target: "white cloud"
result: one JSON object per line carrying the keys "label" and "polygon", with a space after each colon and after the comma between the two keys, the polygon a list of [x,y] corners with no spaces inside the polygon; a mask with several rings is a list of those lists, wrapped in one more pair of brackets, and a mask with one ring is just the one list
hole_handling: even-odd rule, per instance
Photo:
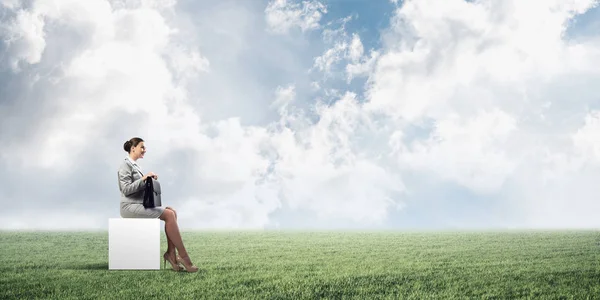
{"label": "white cloud", "polygon": [[286,87],[278,87],[275,92],[275,99],[272,106],[277,108],[282,114],[287,108],[294,100],[296,96],[295,85],[290,85]]}
{"label": "white cloud", "polygon": [[326,74],[330,73],[333,65],[344,59],[346,53],[348,49],[348,43],[341,41],[343,42],[338,42],[331,48],[327,50],[320,56],[315,58],[314,66],[320,71]]}
{"label": "white cloud", "polygon": [[450,114],[438,120],[434,130],[426,141],[417,141],[410,144],[410,149],[399,150],[397,158],[405,166],[438,174],[441,178],[454,181],[476,192],[492,194],[499,191],[507,177],[513,172],[516,163],[510,160],[506,152],[508,136],[517,128],[514,117],[496,109],[490,112],[480,112],[475,116],[467,119],[461,118],[456,114]]}
{"label": "white cloud", "polygon": [[[408,120],[417,120],[424,117],[436,117],[437,112],[446,113],[446,109],[462,109],[469,105],[483,105],[480,96],[474,93],[486,92],[495,100],[505,95],[495,96],[491,93],[509,86],[511,90],[518,91],[529,84],[544,83],[551,79],[574,70],[572,62],[579,61],[579,56],[589,51],[580,49],[584,45],[570,45],[562,40],[562,33],[570,14],[547,2],[536,2],[530,5],[509,3],[500,4],[472,3],[461,1],[449,1],[432,9],[428,1],[407,2],[397,11],[392,28],[397,35],[404,34],[403,39],[387,46],[389,51],[378,59],[375,72],[370,76],[369,105],[372,109],[390,112]],[[455,97],[458,88],[461,92],[460,97]]]}
{"label": "white cloud", "polygon": [[360,61],[355,63],[351,62],[347,64],[345,69],[346,73],[346,81],[349,83],[352,79],[357,77],[368,76],[373,71],[376,62],[380,54],[376,51],[372,51],[368,58],[363,56]]}
{"label": "white cloud", "polygon": [[364,50],[364,49],[363,45],[358,35],[357,34],[353,34],[351,43],[349,46],[349,58],[350,58],[352,62],[356,62],[362,57]]}
{"label": "white cloud", "polygon": [[19,10],[11,22],[2,26],[1,37],[7,47],[7,51],[9,54],[10,65],[14,71],[20,70],[19,63],[23,61],[29,64],[34,64],[39,62],[45,47],[44,31],[45,21],[41,12],[34,10],[33,11]]}
{"label": "white cloud", "polygon": [[375,51],[371,51],[368,57],[364,55],[364,47],[361,41],[359,36],[356,34],[352,34],[352,40],[348,48],[348,52],[346,56],[349,61],[345,68],[347,80],[348,84],[353,78],[368,75],[372,71],[379,56],[379,52]]}
{"label": "white cloud", "polygon": [[279,156],[275,169],[279,179],[284,199],[292,209],[304,209],[314,212],[321,218],[348,219],[361,224],[380,224],[391,210],[402,204],[398,199],[393,199],[391,194],[400,194],[404,191],[403,180],[366,155],[367,149],[360,143],[364,136],[370,134],[371,120],[364,112],[353,94],[347,94],[331,106],[319,106],[318,113],[320,120],[314,125],[294,132],[285,130],[273,138]]}
{"label": "white cloud", "polygon": [[319,23],[323,15],[327,13],[327,9],[325,5],[320,2],[315,0],[307,1],[302,1],[301,4],[291,0],[271,0],[265,10],[265,17],[269,31],[278,34],[284,34],[289,32],[292,28],[296,27],[300,28],[302,32],[319,29],[320,25]]}
{"label": "white cloud", "polygon": [[10,9],[14,9],[22,7],[21,6],[21,4],[19,0],[2,0],[1,2],[0,0],[0,4]]}
{"label": "white cloud", "polygon": [[346,30],[347,23],[353,20],[353,16],[349,16],[330,23],[342,23],[339,27],[335,29],[325,28],[322,33],[323,41],[330,47],[324,51],[322,55],[315,57],[313,66],[310,71],[317,70],[323,73],[325,79],[338,76],[338,67],[345,65],[345,68],[340,72],[345,72],[346,82],[350,83],[354,77],[368,76],[372,72],[380,52],[371,50],[369,54],[365,56],[365,50],[359,35],[356,33],[348,34]]}
{"label": "white cloud", "polygon": [[187,80],[195,77],[202,72],[210,72],[210,61],[205,57],[196,49],[191,49],[179,44],[170,44],[166,51],[168,56],[169,64],[174,70],[173,73],[180,77],[181,80]]}
{"label": "white cloud", "polygon": [[112,7],[119,9],[133,9],[142,7],[145,8],[161,10],[166,9],[173,9],[178,0],[111,0],[110,2]]}
{"label": "white cloud", "polygon": [[241,126],[238,119],[229,119],[210,125],[215,137],[208,140],[202,146],[196,147],[195,152],[198,157],[196,163],[190,168],[197,168],[194,179],[202,184],[205,188],[197,195],[190,195],[186,201],[182,203],[182,209],[189,218],[186,222],[189,226],[241,228],[260,228],[269,223],[268,215],[279,207],[280,203],[267,170],[270,164],[269,155],[264,153],[269,151],[269,135],[265,129]]}
{"label": "white cloud", "polygon": [[[406,1],[397,11],[386,39],[386,46],[369,78],[367,110],[382,114],[396,121],[398,128],[392,142],[399,166],[429,172],[480,193],[497,194],[510,190],[510,196],[504,200],[513,205],[513,215],[524,219],[526,226],[549,226],[561,211],[570,216],[582,211],[581,207],[571,207],[567,203],[566,191],[577,188],[591,192],[591,188],[556,174],[580,171],[582,154],[589,158],[595,157],[595,140],[587,133],[594,129],[595,114],[588,117],[585,127],[578,131],[578,118],[587,106],[576,107],[598,92],[595,86],[574,82],[588,76],[598,77],[598,72],[586,67],[598,63],[598,45],[594,40],[566,41],[563,34],[570,18],[591,8],[595,1],[473,2],[454,0],[440,4],[434,1]],[[423,122],[432,122],[436,125],[427,136],[407,138],[405,131]],[[547,186],[532,179],[565,183],[553,186],[552,192],[540,194],[539,190]],[[566,218],[558,226],[578,224],[588,226],[599,223]],[[579,203],[591,209],[589,194],[578,192]],[[583,88],[570,98],[566,89]],[[576,152],[567,137],[575,133]],[[540,210],[542,205],[550,205],[558,209]],[[589,176],[596,176],[600,173],[590,171]],[[568,107],[573,116],[564,111]]]}
{"label": "white cloud", "polygon": [[[58,19],[72,26],[87,26],[90,42],[76,55],[64,63],[61,85],[68,81],[71,88],[64,90],[59,89],[49,90],[47,95],[55,97],[52,101],[60,108],[60,118],[53,118],[47,122],[45,135],[32,142],[46,150],[33,149],[30,144],[15,145],[15,156],[27,162],[48,167],[67,168],[74,162],[68,158],[74,154],[72,149],[82,149],[87,141],[85,133],[93,130],[104,123],[103,118],[108,117],[116,109],[124,109],[131,113],[143,112],[148,114],[150,125],[136,124],[139,130],[153,130],[153,135],[166,139],[170,134],[167,129],[182,121],[175,121],[178,117],[165,112],[169,102],[180,97],[177,86],[172,85],[171,76],[161,55],[167,44],[171,33],[163,18],[154,11],[149,9],[119,10],[112,12],[105,1],[95,1],[97,12],[91,12],[88,6],[79,5],[79,2],[65,1],[53,11],[43,16],[50,20]],[[197,120],[187,118],[191,123],[185,127],[192,128]],[[183,62],[181,57],[177,68],[182,69]],[[23,53],[28,53],[30,49],[23,49]],[[87,14],[95,17],[83,18]],[[35,2],[34,9],[41,2]],[[63,128],[72,128],[65,132]],[[182,103],[184,111],[186,105]]]}
{"label": "white cloud", "polygon": [[573,141],[576,152],[585,160],[596,164],[600,163],[600,137],[597,132],[600,132],[600,111],[591,111],[585,118],[585,124],[573,134]]}

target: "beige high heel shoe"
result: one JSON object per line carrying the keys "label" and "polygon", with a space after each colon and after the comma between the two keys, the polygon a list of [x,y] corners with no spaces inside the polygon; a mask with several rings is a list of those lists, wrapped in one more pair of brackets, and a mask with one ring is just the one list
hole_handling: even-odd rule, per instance
{"label": "beige high heel shoe", "polygon": [[178,256],[177,259],[177,261],[183,265],[183,269],[188,272],[196,272],[200,269],[198,267],[190,263],[189,266],[184,259]]}
{"label": "beige high heel shoe", "polygon": [[169,261],[173,269],[173,270],[178,271],[182,270],[181,269],[180,265],[178,263],[171,261],[172,260],[168,257],[168,253],[166,251],[163,255],[163,268],[167,269],[166,268],[166,261]]}

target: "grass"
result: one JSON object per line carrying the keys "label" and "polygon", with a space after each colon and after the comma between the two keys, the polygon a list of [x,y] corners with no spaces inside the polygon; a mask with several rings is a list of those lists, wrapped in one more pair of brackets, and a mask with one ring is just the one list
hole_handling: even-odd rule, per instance
{"label": "grass", "polygon": [[[0,244],[3,250],[0,259],[0,299],[26,298],[65,299],[208,299],[368,299],[600,299],[600,231],[450,232],[295,232],[291,231],[241,232],[184,232],[183,237],[192,258],[201,269],[198,273],[175,272],[170,270],[150,271],[108,271],[108,232],[20,232],[0,231]],[[161,248],[165,249],[166,243],[163,231]]]}

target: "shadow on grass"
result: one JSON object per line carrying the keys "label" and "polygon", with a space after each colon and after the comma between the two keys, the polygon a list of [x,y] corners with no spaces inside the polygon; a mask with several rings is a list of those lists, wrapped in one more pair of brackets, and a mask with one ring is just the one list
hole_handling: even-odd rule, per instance
{"label": "shadow on grass", "polygon": [[79,270],[108,270],[108,263],[104,262],[106,263],[94,263],[80,264],[64,266],[60,267],[60,269]]}
{"label": "shadow on grass", "polygon": [[[169,268],[165,269],[155,270],[109,270],[109,266],[107,262],[102,263],[84,263],[64,265],[29,265],[11,266],[7,267],[3,266],[0,266],[0,273],[13,272],[45,271],[50,270],[66,270],[99,271],[126,272],[138,272],[142,271],[166,273],[182,274],[189,274],[184,270],[177,272]],[[194,275],[202,277],[206,276],[207,270],[202,268],[197,271],[199,272],[191,273],[188,275]]]}
{"label": "shadow on grass", "polygon": [[42,270],[108,270],[108,263],[85,263],[83,264],[57,265],[24,265],[5,267],[0,267],[0,272],[12,272],[17,271]]}
{"label": "shadow on grass", "polygon": [[[109,270],[108,263],[104,262],[105,263],[96,263],[80,264],[60,267],[59,269],[72,270],[91,270],[89,271],[97,270],[117,272],[123,272],[121,271],[130,272],[136,272],[143,271],[167,273],[176,273],[187,274],[186,270],[177,272],[171,269],[149,270]],[[201,269],[194,273],[189,273],[190,275],[194,275],[204,277],[207,270]]]}

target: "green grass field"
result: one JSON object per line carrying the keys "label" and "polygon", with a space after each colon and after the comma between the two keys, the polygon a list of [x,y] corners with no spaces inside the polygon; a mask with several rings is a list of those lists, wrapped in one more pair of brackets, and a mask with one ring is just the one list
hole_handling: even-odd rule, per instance
{"label": "green grass field", "polygon": [[[108,271],[108,232],[0,232],[1,256],[0,299],[24,298],[65,299],[146,299],[151,298],[174,299],[339,299],[343,298],[370,299],[390,298],[399,299],[600,299],[600,231],[448,232],[276,232],[182,232],[192,259],[202,269],[197,273],[175,272],[171,270],[149,271]],[[166,248],[164,231],[161,248]]]}

